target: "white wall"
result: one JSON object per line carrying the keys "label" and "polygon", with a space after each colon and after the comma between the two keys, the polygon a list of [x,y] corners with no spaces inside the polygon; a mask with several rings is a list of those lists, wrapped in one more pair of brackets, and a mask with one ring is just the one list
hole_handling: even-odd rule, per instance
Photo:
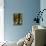
{"label": "white wall", "polygon": [[4,0],[0,0],[0,42],[4,41],[4,7],[3,9],[4,5]]}
{"label": "white wall", "polygon": [[[46,9],[46,0],[40,0],[40,7],[41,11],[44,9]],[[41,20],[40,24],[44,26],[46,26],[46,11],[44,11],[43,14],[42,18],[43,16],[43,23]]]}

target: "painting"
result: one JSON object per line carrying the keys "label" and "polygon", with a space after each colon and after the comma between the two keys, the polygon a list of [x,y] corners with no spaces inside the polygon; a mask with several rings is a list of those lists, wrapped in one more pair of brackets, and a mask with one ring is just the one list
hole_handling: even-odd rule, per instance
{"label": "painting", "polygon": [[23,20],[22,19],[22,13],[13,13],[13,24],[16,25],[22,25]]}

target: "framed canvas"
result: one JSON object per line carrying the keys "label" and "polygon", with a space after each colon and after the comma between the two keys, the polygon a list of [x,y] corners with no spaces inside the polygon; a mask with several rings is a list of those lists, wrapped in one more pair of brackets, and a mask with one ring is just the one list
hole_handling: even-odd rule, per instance
{"label": "framed canvas", "polygon": [[22,25],[22,21],[23,23],[22,18],[22,14],[20,13],[14,13],[13,16],[13,24],[16,25]]}

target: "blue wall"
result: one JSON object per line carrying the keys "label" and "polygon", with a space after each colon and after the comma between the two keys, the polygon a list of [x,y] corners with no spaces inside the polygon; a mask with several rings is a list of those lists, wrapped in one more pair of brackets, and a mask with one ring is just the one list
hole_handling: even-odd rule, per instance
{"label": "blue wall", "polygon": [[[40,9],[40,0],[5,0],[4,3],[5,1],[4,5],[5,5],[4,13],[5,17],[4,15],[5,19],[4,17],[5,23],[4,21],[4,26],[5,30],[4,28],[5,32],[4,35],[5,35],[4,39],[5,37],[5,40],[10,41],[17,41],[21,38],[23,37],[31,30],[32,26],[32,22],[33,20],[32,19],[36,16],[35,12],[39,9]],[[21,12],[23,15],[23,24],[21,26],[17,26],[15,25],[14,27],[13,22],[13,20],[12,19],[14,11],[16,13],[17,12]]]}

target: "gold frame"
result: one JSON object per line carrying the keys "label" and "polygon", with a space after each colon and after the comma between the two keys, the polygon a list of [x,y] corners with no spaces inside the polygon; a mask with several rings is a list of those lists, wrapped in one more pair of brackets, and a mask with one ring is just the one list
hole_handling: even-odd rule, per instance
{"label": "gold frame", "polygon": [[14,25],[22,25],[22,21],[23,23],[22,18],[22,14],[20,13],[14,13],[13,16],[13,21]]}

